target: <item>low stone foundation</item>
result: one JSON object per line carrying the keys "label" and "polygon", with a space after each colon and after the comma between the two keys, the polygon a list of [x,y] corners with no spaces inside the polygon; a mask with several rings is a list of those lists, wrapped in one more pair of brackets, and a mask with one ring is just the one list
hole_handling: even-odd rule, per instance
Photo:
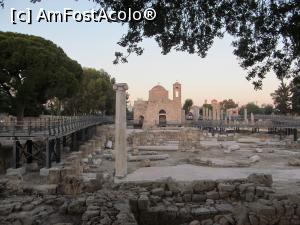
{"label": "low stone foundation", "polygon": [[262,224],[271,225],[293,225],[300,224],[300,196],[284,196],[276,194],[271,187],[272,181],[272,176],[261,174],[252,174],[247,179],[229,180],[206,180],[194,181],[190,183],[179,183],[169,179],[159,182],[140,185],[136,192],[136,196],[131,198],[129,202],[131,209],[139,225],[164,225],[168,224],[177,225],[187,224],[200,225],[258,225]]}
{"label": "low stone foundation", "polygon": [[179,128],[173,130],[157,129],[153,129],[144,130],[140,132],[134,132],[129,136],[128,141],[129,146],[155,146],[174,145],[178,146],[180,150],[194,149],[200,147],[200,138],[203,132],[198,129],[194,128]]}
{"label": "low stone foundation", "polygon": [[[77,152],[72,152],[64,161],[64,162],[57,166],[49,169],[47,178],[48,182],[48,185],[57,185],[57,193],[64,194],[68,194],[75,195],[79,194],[83,192],[91,192],[100,189],[102,185],[103,180],[100,174],[92,174],[95,176],[91,176],[91,174],[85,172],[89,172],[89,163],[90,159],[92,160],[92,155],[97,154],[101,152],[102,141],[97,138],[90,140],[86,143],[80,146],[80,150]],[[99,163],[99,160],[95,160],[94,159],[95,163]]]}

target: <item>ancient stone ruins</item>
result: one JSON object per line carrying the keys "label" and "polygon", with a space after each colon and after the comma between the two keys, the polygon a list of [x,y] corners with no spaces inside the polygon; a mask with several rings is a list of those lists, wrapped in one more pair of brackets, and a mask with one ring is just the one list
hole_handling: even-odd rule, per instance
{"label": "ancient stone ruins", "polygon": [[212,101],[212,108],[203,108],[203,114],[198,116],[196,107],[193,114],[202,119],[187,121],[181,114],[181,87],[178,82],[173,85],[173,100],[168,99],[168,92],[161,86],[155,86],[149,93],[149,102],[136,102],[135,119],[144,123],[138,128],[126,118],[126,93],[128,86],[123,83],[114,85],[116,93],[116,114],[113,122],[108,118],[84,117],[66,118],[49,121],[46,128],[29,123],[17,129],[3,125],[0,129],[2,146],[8,146],[13,163],[5,162],[10,166],[0,178],[0,225],[7,225],[187,225],[300,225],[300,145],[297,134],[300,125],[299,118],[281,117],[263,117],[245,112],[241,119],[236,115],[235,108],[227,112],[222,112],[217,101]]}

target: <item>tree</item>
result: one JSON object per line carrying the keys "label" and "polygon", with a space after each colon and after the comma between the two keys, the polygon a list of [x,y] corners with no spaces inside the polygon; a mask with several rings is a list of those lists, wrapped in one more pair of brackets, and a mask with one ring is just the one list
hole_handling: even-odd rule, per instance
{"label": "tree", "polygon": [[115,83],[115,79],[111,77],[108,73],[103,70],[97,70],[90,68],[84,68],[82,81],[80,85],[79,92],[75,95],[68,99],[63,103],[64,107],[64,114],[96,114],[101,113],[110,115],[114,113],[115,93],[113,89],[113,84]]}
{"label": "tree", "polygon": [[[290,0],[286,1],[278,0],[267,1],[263,0],[236,1],[220,0],[211,1],[195,0],[163,0],[159,1],[147,0],[142,1],[124,0],[119,1],[103,0],[92,0],[104,8],[116,11],[122,10],[127,11],[129,7],[134,11],[143,11],[147,8],[152,7],[156,12],[156,18],[153,20],[140,20],[142,21],[131,20],[119,21],[122,23],[127,23],[128,30],[126,34],[122,36],[118,44],[122,47],[126,48],[126,53],[118,52],[115,53],[116,58],[114,63],[123,62],[127,62],[128,56],[134,53],[138,55],[142,54],[144,50],[141,46],[141,42],[147,38],[154,38],[162,50],[162,54],[168,54],[171,50],[182,51],[192,54],[197,54],[202,57],[206,56],[208,51],[213,44],[216,38],[222,38],[226,32],[234,37],[233,45],[234,49],[234,53],[240,60],[240,66],[248,71],[247,79],[253,83],[256,89],[262,87],[262,81],[270,70],[274,71],[279,79],[291,76],[299,76],[300,72],[300,67],[298,66],[300,62],[300,2],[297,0]],[[29,0],[35,2],[42,0]]]}
{"label": "tree", "polygon": [[143,10],[149,7],[155,9],[157,16],[154,20],[149,21],[145,20],[140,21],[128,20],[128,29],[127,34],[122,37],[118,44],[122,47],[126,48],[127,53],[116,52],[116,58],[115,63],[122,62],[126,62],[129,55],[133,53],[140,55],[145,51],[140,44],[145,38],[154,38],[162,50],[162,54],[167,54],[172,50],[183,51],[205,57],[208,51],[213,44],[216,38],[222,38],[226,32],[234,37],[233,45],[234,49],[234,53],[240,60],[240,66],[248,71],[247,79],[253,83],[255,88],[262,88],[262,81],[270,70],[273,70],[279,79],[293,75],[299,77],[300,69],[299,65],[300,61],[300,2],[297,0],[284,1],[280,0],[264,1],[266,0],[235,1],[219,0],[214,1],[192,0],[179,0],[171,1],[167,0],[157,1],[148,0],[140,1],[125,0],[121,1],[99,0],[93,0],[103,7],[115,10],[126,10],[130,8],[133,10]]}
{"label": "tree", "polygon": [[76,61],[72,60],[65,54],[63,50],[50,41],[34,36],[8,32],[0,32],[0,97],[5,103],[6,107],[2,107],[1,111],[16,115],[19,121],[23,119],[24,115],[34,115],[39,113],[43,107],[41,106],[49,100],[53,98],[64,99],[70,96],[78,90],[79,84],[82,74],[82,70],[80,65]]}
{"label": "tree", "polygon": [[186,99],[183,106],[183,110],[185,110],[185,114],[189,113],[191,108],[193,105],[193,100],[191,99]]}
{"label": "tree", "polygon": [[290,86],[286,84],[282,79],[280,85],[278,88],[274,93],[271,93],[272,98],[274,102],[276,112],[282,114],[286,114],[290,112],[291,110],[291,91]]}
{"label": "tree", "polygon": [[254,114],[261,114],[262,112],[261,108],[257,105],[254,103],[253,102],[246,104],[247,105],[241,107],[239,113],[240,115],[244,115],[244,111],[245,107],[247,109],[247,113],[249,114],[253,113]]}
{"label": "tree", "polygon": [[295,113],[300,114],[300,77],[295,77],[291,83],[291,91],[292,97],[291,95],[292,107],[292,111]]}
{"label": "tree", "polygon": [[225,111],[228,109],[234,108],[238,107],[238,103],[237,105],[232,99],[225,100],[227,99],[224,100],[220,103],[222,107]]}
{"label": "tree", "polygon": [[262,105],[262,110],[263,114],[267,115],[271,115],[273,113],[274,109],[273,105],[269,104],[265,104],[267,105]]}

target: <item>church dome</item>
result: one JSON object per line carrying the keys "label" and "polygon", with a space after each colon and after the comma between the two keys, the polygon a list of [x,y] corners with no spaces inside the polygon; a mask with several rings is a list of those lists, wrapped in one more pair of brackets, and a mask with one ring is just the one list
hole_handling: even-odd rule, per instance
{"label": "church dome", "polygon": [[164,87],[160,85],[157,85],[153,87],[149,92],[149,100],[151,101],[155,101],[163,99],[167,99],[168,97],[168,92]]}
{"label": "church dome", "polygon": [[153,87],[150,91],[167,91],[164,87],[160,85],[157,85]]}

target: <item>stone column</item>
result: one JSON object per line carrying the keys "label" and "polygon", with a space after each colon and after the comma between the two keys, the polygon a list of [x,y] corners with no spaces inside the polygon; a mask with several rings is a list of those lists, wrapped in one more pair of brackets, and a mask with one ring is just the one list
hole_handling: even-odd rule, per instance
{"label": "stone column", "polygon": [[211,120],[212,120],[213,116],[212,118],[212,110],[208,109],[208,119]]}
{"label": "stone column", "polygon": [[247,112],[247,108],[244,108],[244,120],[247,125],[248,122],[248,117]]}
{"label": "stone column", "polygon": [[115,176],[119,178],[125,177],[127,174],[127,159],[126,138],[126,90],[128,90],[128,87],[126,83],[118,83],[113,85],[113,87],[116,92],[116,104],[115,125],[115,148],[116,152],[115,167]]}
{"label": "stone column", "polygon": [[216,110],[216,117],[218,121],[221,119],[221,112],[219,104]]}
{"label": "stone column", "polygon": [[213,104],[212,109],[212,120],[215,120],[213,121],[217,120],[217,111],[215,106]]}
{"label": "stone column", "polygon": [[253,113],[249,114],[251,115],[251,124],[253,125],[255,123],[254,118],[254,114]]}

